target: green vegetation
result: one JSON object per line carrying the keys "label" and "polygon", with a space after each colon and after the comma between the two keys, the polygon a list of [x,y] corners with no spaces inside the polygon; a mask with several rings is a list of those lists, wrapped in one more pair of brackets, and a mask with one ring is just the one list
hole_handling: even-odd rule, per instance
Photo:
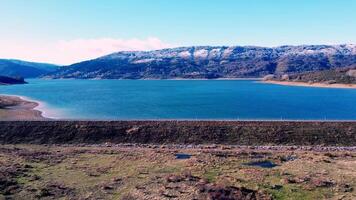
{"label": "green vegetation", "polygon": [[[257,151],[245,149],[239,150],[219,150],[209,151],[201,149],[188,150],[192,157],[188,159],[176,159],[174,155],[179,149],[144,148],[124,147],[102,147],[90,146],[84,147],[64,146],[3,145],[0,148],[0,179],[3,183],[0,188],[0,199],[11,197],[17,199],[36,199],[81,198],[96,199],[100,198],[109,199],[142,199],[146,198],[167,199],[172,198],[181,199],[204,198],[210,195],[216,195],[217,191],[225,191],[229,190],[231,194],[240,190],[255,195],[260,195],[261,199],[323,199],[344,197],[346,199],[352,199],[356,193],[356,175],[354,167],[356,156],[355,152],[326,152],[300,151]],[[267,168],[246,165],[247,162],[263,161],[268,160],[277,164],[277,167]],[[207,191],[216,191],[211,193]]]}

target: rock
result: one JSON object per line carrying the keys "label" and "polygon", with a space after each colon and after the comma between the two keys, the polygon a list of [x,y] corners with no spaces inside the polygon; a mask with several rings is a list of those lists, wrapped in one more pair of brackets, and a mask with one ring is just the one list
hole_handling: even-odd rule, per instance
{"label": "rock", "polygon": [[339,191],[344,192],[352,192],[353,191],[353,187],[351,185],[347,184],[342,184],[338,186],[339,190]]}
{"label": "rock", "polygon": [[30,165],[26,164],[25,163],[24,168],[30,169],[34,168]]}
{"label": "rock", "polygon": [[271,199],[271,197],[258,191],[252,190],[242,187],[240,188],[232,186],[228,186],[226,187],[221,185],[213,184],[208,184],[199,190],[201,194],[207,194],[207,199],[218,199],[239,200],[243,200],[254,199],[267,200]]}
{"label": "rock", "polygon": [[352,69],[348,71],[347,71],[346,75],[356,78],[356,69]]}
{"label": "rock", "polygon": [[176,175],[169,175],[166,177],[166,181],[169,182],[173,182],[174,183],[179,182],[183,180],[184,180],[183,177]]}
{"label": "rock", "polygon": [[178,195],[174,193],[176,192],[170,191],[163,191],[162,194],[162,196],[169,198],[177,198],[178,196]]}
{"label": "rock", "polygon": [[334,181],[330,180],[324,180],[319,178],[316,178],[312,179],[311,183],[316,187],[331,187],[335,185]]}
{"label": "rock", "polygon": [[263,81],[269,81],[274,79],[276,77],[272,74],[268,75],[267,75],[263,77]]}
{"label": "rock", "polygon": [[294,155],[289,155],[285,156],[278,156],[279,160],[282,162],[287,162],[296,160],[298,157]]}
{"label": "rock", "polygon": [[283,188],[283,186],[281,185],[275,184],[271,186],[271,189],[279,190]]}
{"label": "rock", "polygon": [[108,185],[105,185],[101,187],[103,190],[113,190],[114,188],[112,186]]}
{"label": "rock", "polygon": [[123,179],[121,177],[117,177],[112,179],[114,183],[115,182],[121,182]]}
{"label": "rock", "polygon": [[335,80],[328,80],[323,83],[327,84],[334,84],[339,83]]}
{"label": "rock", "polygon": [[281,182],[287,184],[293,184],[297,183],[295,179],[293,178],[288,177],[283,179],[282,178]]}
{"label": "rock", "polygon": [[288,74],[284,74],[283,76],[282,74],[281,80],[284,81],[289,81],[290,79]]}
{"label": "rock", "polygon": [[46,188],[41,189],[38,194],[39,195],[35,195],[39,198],[41,198],[50,196],[54,195]]}
{"label": "rock", "polygon": [[30,180],[29,178],[30,181],[40,180],[41,178],[41,177],[35,174],[35,175],[30,176]]}
{"label": "rock", "polygon": [[121,200],[134,200],[138,199],[136,198],[130,194],[125,194],[127,195],[123,195],[121,198]]}

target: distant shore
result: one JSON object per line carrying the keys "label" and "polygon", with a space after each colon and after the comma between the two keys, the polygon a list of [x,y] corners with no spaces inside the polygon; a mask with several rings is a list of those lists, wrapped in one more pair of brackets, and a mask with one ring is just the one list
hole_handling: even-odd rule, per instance
{"label": "distant shore", "polygon": [[262,78],[214,78],[210,79],[206,78],[176,78],[162,79],[148,78],[145,78],[141,79],[89,79],[92,80],[174,80],[172,81],[177,80],[187,81],[194,80],[256,80],[254,81],[262,80]]}
{"label": "distant shore", "polygon": [[266,81],[261,81],[264,83],[275,84],[279,85],[294,86],[311,87],[329,88],[341,88],[352,89],[356,89],[356,84],[335,84],[317,83],[313,83],[299,82],[283,81],[279,81],[270,80]]}
{"label": "distant shore", "polygon": [[48,119],[44,117],[42,111],[36,109],[39,105],[39,103],[37,102],[26,100],[20,97],[16,96],[8,96],[0,95],[0,119],[1,121],[12,120],[44,120]]}
{"label": "distant shore", "polygon": [[176,78],[174,79],[142,79],[145,80],[263,80],[260,78],[218,78],[212,79],[202,78],[198,79],[200,78],[190,78],[192,79],[186,78]]}

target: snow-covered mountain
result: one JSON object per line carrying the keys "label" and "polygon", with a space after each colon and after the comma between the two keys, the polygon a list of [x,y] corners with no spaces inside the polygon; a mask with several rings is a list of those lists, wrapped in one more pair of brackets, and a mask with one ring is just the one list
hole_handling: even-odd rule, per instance
{"label": "snow-covered mountain", "polygon": [[92,60],[86,61],[64,67],[46,77],[50,78],[85,78],[128,79],[138,79],[151,78],[156,79],[179,78],[228,78],[251,77],[262,77],[268,74],[282,74],[286,73],[290,74],[304,72],[321,70],[356,65],[356,45],[350,44],[348,45],[313,45],[291,46],[282,46],[273,48],[249,46],[215,47],[208,46],[188,47],[184,47],[151,51],[118,52]]}

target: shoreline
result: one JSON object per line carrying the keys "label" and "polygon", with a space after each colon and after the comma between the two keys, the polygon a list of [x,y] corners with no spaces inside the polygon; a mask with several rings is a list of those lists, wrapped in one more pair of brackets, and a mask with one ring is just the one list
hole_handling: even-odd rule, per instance
{"label": "shoreline", "polygon": [[212,79],[200,78],[202,79],[196,78],[191,79],[183,78],[176,78],[174,79],[141,79],[144,80],[184,80],[182,81],[189,80],[218,80],[216,81],[223,80],[242,80],[240,81],[247,80],[251,80],[258,81],[263,79],[261,78],[218,78]]}
{"label": "shoreline", "polygon": [[306,87],[310,87],[325,88],[332,88],[349,89],[356,89],[356,84],[334,84],[316,83],[296,82],[288,81],[278,81],[270,80],[268,81],[259,81],[262,83],[272,84],[288,86]]}
{"label": "shoreline", "polygon": [[[208,80],[216,81],[233,80],[239,80],[243,81],[244,80],[261,81],[263,79],[261,78],[215,78],[211,79],[203,78],[179,78],[161,79],[150,78],[134,79],[97,79],[93,78],[95,79],[81,79],[84,80],[139,80],[146,81],[144,80],[153,81],[159,80],[166,81],[164,80],[169,81],[210,81]],[[65,79],[60,79],[63,80],[67,80]],[[76,79],[71,79],[74,80]]]}
{"label": "shoreline", "polygon": [[39,109],[40,106],[41,108],[41,102],[31,100],[25,97],[20,96],[8,95],[0,95],[0,121],[15,120],[36,120],[43,121],[41,120],[46,120],[50,119],[46,117],[43,110]]}
{"label": "shoreline", "polygon": [[[172,119],[168,118],[156,119],[143,119],[137,118],[129,119],[124,118],[114,119],[99,119],[75,118],[57,117],[61,115],[59,114],[50,115],[50,109],[47,109],[46,103],[23,96],[19,95],[4,94],[0,94],[0,121],[11,121],[22,120],[34,121],[53,120],[61,122],[106,122],[150,122],[306,122],[304,123],[312,122],[356,122],[356,119],[242,119],[244,118],[236,119],[196,119],[184,118]],[[6,106],[2,108],[1,101],[3,99],[13,102],[13,105]],[[280,84],[269,81],[260,81],[263,83]],[[55,110],[52,112],[61,112]]]}
{"label": "shoreline", "polygon": [[[49,115],[51,109],[48,109],[46,103],[41,101],[32,99],[29,97],[17,95],[5,95],[8,96],[19,97],[21,99],[25,101],[37,103],[38,104],[35,108],[34,110],[40,111],[43,118],[48,119],[62,119],[53,115]],[[57,112],[59,112],[58,110]]]}
{"label": "shoreline", "polygon": [[171,81],[172,80],[181,80],[185,81],[194,80],[252,80],[259,81],[264,79],[262,78],[256,78],[250,77],[252,78],[214,78],[210,79],[206,78],[170,78],[166,79],[154,78],[148,78],[130,79],[123,79],[117,78],[117,79],[99,78],[90,78],[86,79],[74,78],[42,78],[40,79],[47,80],[144,80],[163,80],[161,81],[167,80]]}

